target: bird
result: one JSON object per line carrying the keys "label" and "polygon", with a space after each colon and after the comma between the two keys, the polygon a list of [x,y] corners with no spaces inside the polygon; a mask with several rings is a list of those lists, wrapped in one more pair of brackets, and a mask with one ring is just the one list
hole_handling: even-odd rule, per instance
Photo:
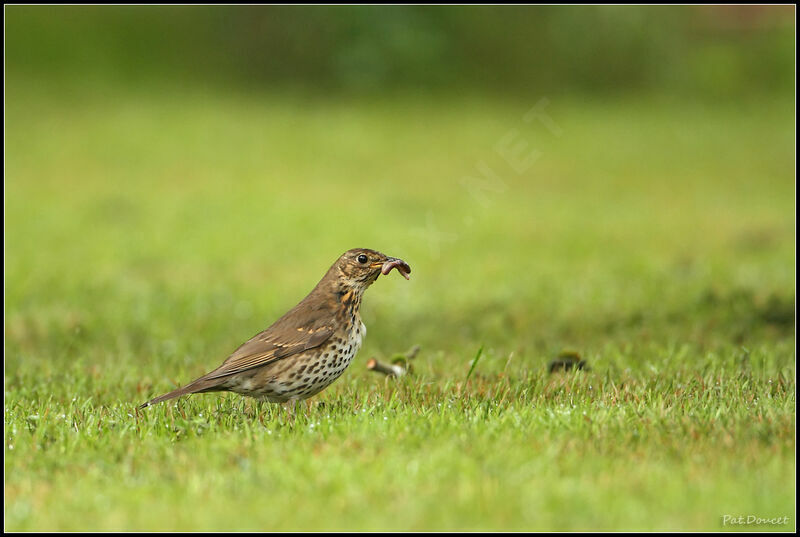
{"label": "bird", "polygon": [[307,296],[270,326],[241,345],[218,367],[184,386],[154,398],[139,406],[139,409],[188,394],[227,391],[271,402],[284,404],[292,417],[297,402],[315,395],[329,386],[340,376],[351,362],[361,346],[366,330],[359,311],[364,292],[381,274],[386,275],[395,269],[408,280],[411,268],[406,262],[371,249],[356,248],[347,251],[339,257]]}

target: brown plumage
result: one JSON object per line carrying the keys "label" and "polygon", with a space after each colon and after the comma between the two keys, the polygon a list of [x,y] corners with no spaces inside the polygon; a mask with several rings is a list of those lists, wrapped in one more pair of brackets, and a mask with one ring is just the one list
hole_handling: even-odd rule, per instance
{"label": "brown plumage", "polygon": [[244,343],[216,369],[186,385],[142,404],[141,408],[187,394],[216,391],[230,391],[274,402],[294,401],[312,396],[331,384],[345,369],[359,348],[366,330],[360,318],[359,309],[363,292],[382,274],[388,274],[394,267],[407,279],[411,269],[404,261],[367,249],[355,249],[347,251],[334,263],[313,290],[298,304],[265,330]]}

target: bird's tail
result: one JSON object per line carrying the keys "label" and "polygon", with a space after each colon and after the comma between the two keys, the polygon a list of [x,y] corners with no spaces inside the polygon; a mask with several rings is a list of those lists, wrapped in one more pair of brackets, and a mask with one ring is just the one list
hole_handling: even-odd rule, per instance
{"label": "bird's tail", "polygon": [[143,409],[149,406],[184,395],[196,393],[225,390],[225,388],[221,387],[218,379],[210,379],[200,378],[183,387],[174,390],[154,398],[149,401],[144,403],[137,408]]}

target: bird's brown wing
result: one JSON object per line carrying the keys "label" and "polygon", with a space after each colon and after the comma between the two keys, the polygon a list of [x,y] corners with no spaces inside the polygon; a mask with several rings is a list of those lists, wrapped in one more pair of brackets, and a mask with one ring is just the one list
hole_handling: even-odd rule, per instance
{"label": "bird's brown wing", "polygon": [[251,369],[264,366],[286,357],[317,347],[325,342],[333,334],[334,330],[332,326],[313,326],[317,323],[311,323],[311,326],[304,326],[282,330],[278,327],[272,327],[258,334],[243,344],[232,354],[227,358],[219,368],[203,376],[202,380],[208,380],[226,377]]}

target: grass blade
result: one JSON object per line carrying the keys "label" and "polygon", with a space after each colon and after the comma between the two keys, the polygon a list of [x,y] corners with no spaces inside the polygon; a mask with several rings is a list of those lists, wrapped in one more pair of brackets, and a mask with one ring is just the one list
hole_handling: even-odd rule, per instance
{"label": "grass blade", "polygon": [[483,350],[483,346],[481,346],[478,351],[474,359],[473,360],[465,381],[468,381],[474,370],[481,356]]}

